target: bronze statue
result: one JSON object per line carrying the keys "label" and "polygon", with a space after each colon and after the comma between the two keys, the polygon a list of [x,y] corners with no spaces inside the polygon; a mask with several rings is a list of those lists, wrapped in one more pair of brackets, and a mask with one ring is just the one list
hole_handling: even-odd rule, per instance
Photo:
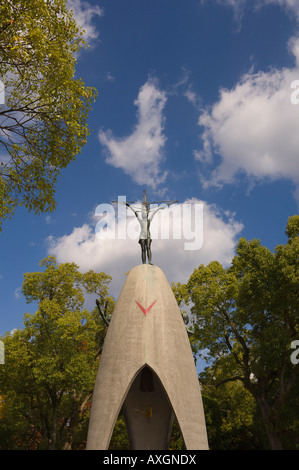
{"label": "bronze statue", "polygon": [[[153,218],[156,212],[163,209],[168,206],[178,201],[157,201],[150,203],[147,202],[147,193],[145,189],[143,192],[143,201],[141,204],[141,210],[137,210],[133,208],[131,204],[137,204],[134,202],[125,202],[126,206],[128,206],[134,213],[139,222],[141,230],[139,238],[139,243],[141,247],[141,251],[142,263],[146,265],[146,254],[148,259],[148,264],[152,264],[151,259],[152,261],[151,244],[152,241],[150,233],[150,225]],[[150,205],[158,203],[163,204],[163,206],[160,206],[154,210],[150,216]],[[138,213],[141,212],[141,215]]]}

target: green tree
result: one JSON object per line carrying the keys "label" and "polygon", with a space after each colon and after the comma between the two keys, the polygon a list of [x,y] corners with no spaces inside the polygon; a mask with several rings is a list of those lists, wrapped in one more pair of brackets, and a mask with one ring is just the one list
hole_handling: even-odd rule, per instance
{"label": "green tree", "polygon": [[126,424],[125,423],[124,417],[121,413],[117,419],[115,425],[111,438],[111,440],[109,446],[109,450],[129,450],[130,448],[129,440],[127,432]]}
{"label": "green tree", "polygon": [[[215,386],[238,380],[254,398],[261,415],[271,449],[295,448],[298,443],[299,413],[295,390],[298,390],[299,366],[291,363],[291,342],[299,339],[299,236],[299,216],[289,218],[286,230],[288,240],[286,244],[277,246],[274,252],[262,246],[259,240],[246,241],[243,237],[238,243],[235,256],[230,267],[226,270],[219,262],[213,261],[206,266],[200,265],[192,274],[186,286],[177,285],[174,290],[180,302],[185,301],[193,304],[191,311],[196,318],[195,337],[214,369],[218,371],[215,381]],[[292,415],[288,411],[293,407]]]}
{"label": "green tree", "polygon": [[[40,264],[46,268],[43,272],[29,273],[24,274],[23,292],[28,302],[38,302],[38,308],[35,314],[26,314],[24,320],[24,328],[4,337],[5,345],[5,363],[0,370],[0,388],[5,404],[0,429],[7,434],[2,445],[30,448],[33,439],[37,440],[37,447],[45,449],[70,449],[78,446],[87,428],[88,414],[106,328],[99,315],[97,309],[90,311],[83,306],[87,294],[95,294],[103,307],[108,301],[108,312],[112,311],[113,301],[108,295],[108,285],[111,278],[103,273],[88,272],[83,274],[79,272],[78,266],[72,263],[57,264],[53,256],[44,259]],[[12,436],[16,444],[12,445]]]}
{"label": "green tree", "polygon": [[96,94],[95,88],[85,86],[83,80],[75,77],[76,56],[81,48],[85,46],[80,29],[67,6],[67,0],[7,0],[0,5],[0,78],[5,86],[5,103],[0,106],[0,154],[0,231],[3,220],[12,215],[17,204],[22,205],[36,213],[51,211],[55,208],[55,184],[60,173],[80,152],[88,136],[87,116]]}
{"label": "green tree", "polygon": [[256,401],[250,392],[243,386],[242,382],[236,380],[231,382],[221,383],[223,376],[222,371],[212,366],[211,368],[207,367],[200,375],[199,377],[202,388],[203,400],[209,444],[210,450],[259,450],[264,448],[267,443],[263,426],[256,412]]}

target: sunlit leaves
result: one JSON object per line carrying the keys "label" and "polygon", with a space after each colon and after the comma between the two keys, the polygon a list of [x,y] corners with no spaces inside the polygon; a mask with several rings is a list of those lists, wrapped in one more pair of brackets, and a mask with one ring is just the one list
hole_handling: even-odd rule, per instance
{"label": "sunlit leaves", "polygon": [[0,106],[0,144],[2,148],[0,154],[6,156],[0,167],[0,193],[2,200],[0,207],[0,230],[2,221],[13,213],[16,205],[23,205],[36,213],[51,211],[55,208],[55,184],[62,168],[66,167],[79,154],[89,135],[87,116],[96,95],[95,89],[86,86],[80,78],[75,78],[76,53],[85,46],[80,29],[66,6],[66,0],[34,0],[27,2],[20,0],[8,0],[0,5],[0,77],[5,86],[5,104]]}
{"label": "sunlit leaves", "polygon": [[259,240],[248,241],[244,238],[239,239],[236,249],[236,253],[229,268],[225,268],[215,260],[206,266],[202,265],[196,268],[185,286],[175,286],[174,291],[180,304],[184,303],[192,305],[191,310],[196,319],[196,326],[193,341],[198,341],[198,347],[204,350],[218,383],[237,380],[243,383],[246,389],[254,396],[261,410],[272,449],[280,447],[281,440],[277,433],[279,428],[280,418],[285,411],[288,396],[294,388],[299,376],[299,369],[294,367],[290,359],[290,344],[299,337],[299,216],[294,216],[289,218],[286,230],[288,240],[286,244],[277,246],[273,252],[261,245]]}
{"label": "sunlit leaves", "polygon": [[[105,327],[95,306],[94,297],[99,295],[102,305],[109,304],[109,312],[113,307],[113,301],[108,295],[108,285],[111,278],[104,273],[81,273],[74,263],[57,264],[54,255],[41,260],[41,271],[24,274],[23,292],[28,302],[36,302],[36,310],[34,314],[25,313],[23,330],[18,330],[4,338],[6,357],[5,365],[0,369],[0,388],[6,399],[5,417],[14,416],[15,424],[12,431],[16,432],[18,424],[22,430],[22,439],[26,440],[29,428],[33,425],[39,431],[44,448],[62,448],[66,440],[70,446],[77,426],[86,419],[87,405],[91,398],[98,366],[99,355],[101,351],[105,334]],[[93,295],[92,310],[88,310],[85,305],[88,295]]]}

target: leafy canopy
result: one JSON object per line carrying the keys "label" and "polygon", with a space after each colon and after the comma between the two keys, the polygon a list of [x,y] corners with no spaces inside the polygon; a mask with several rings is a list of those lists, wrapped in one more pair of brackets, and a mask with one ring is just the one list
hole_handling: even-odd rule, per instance
{"label": "leafy canopy", "polygon": [[51,211],[55,208],[55,184],[60,173],[80,152],[89,134],[87,118],[91,105],[96,96],[96,90],[85,85],[82,79],[75,77],[76,56],[81,48],[85,46],[80,29],[67,6],[67,0],[7,0],[0,5],[0,78],[5,87],[5,103],[0,105],[0,231],[3,220],[12,215],[17,204],[22,205],[36,213]]}
{"label": "leafy canopy", "polygon": [[33,314],[24,314],[24,329],[15,331],[4,338],[6,356],[5,363],[0,370],[0,389],[5,401],[0,430],[1,444],[6,448],[31,448],[31,432],[39,436],[37,445],[42,449],[70,448],[76,442],[76,433],[84,425],[85,430],[88,412],[106,329],[96,309],[89,311],[85,306],[88,294],[99,297],[101,305],[108,303],[109,313],[113,308],[113,299],[108,296],[108,286],[111,279],[107,274],[90,271],[82,274],[74,263],[57,264],[55,257],[51,256],[41,261],[40,265],[45,268],[42,272],[24,273],[23,292],[28,302],[37,302],[37,311]]}
{"label": "leafy canopy", "polygon": [[[299,430],[299,421],[284,421],[287,414],[288,404],[298,384],[299,368],[291,362],[291,343],[299,338],[299,216],[289,217],[286,229],[287,241],[285,245],[278,245],[274,252],[261,245],[260,240],[247,241],[244,237],[239,240],[231,266],[226,269],[216,260],[206,266],[202,265],[195,269],[186,285],[175,285],[174,292],[180,305],[192,303],[191,312],[196,319],[193,344],[197,343],[197,347],[192,349],[202,350],[211,365],[212,382],[219,386],[230,381],[239,381],[254,397],[262,415],[271,448],[279,448],[283,445],[289,445],[290,433]],[[297,406],[294,399],[293,406]]]}

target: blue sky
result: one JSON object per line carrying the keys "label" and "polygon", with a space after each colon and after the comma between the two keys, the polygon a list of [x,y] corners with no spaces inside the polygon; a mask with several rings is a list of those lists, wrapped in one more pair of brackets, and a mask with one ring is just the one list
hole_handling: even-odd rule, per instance
{"label": "blue sky", "polygon": [[75,261],[82,270],[104,271],[112,275],[111,292],[116,298],[125,279],[125,273],[141,261],[138,240],[99,240],[95,234],[96,223],[95,210],[98,205],[108,204],[122,194],[129,200],[140,200],[145,187],[150,200],[177,199],[179,208],[190,202],[203,205],[203,245],[199,250],[185,251],[181,240],[153,240],[153,262],[163,269],[169,281],[186,281],[197,265],[217,259],[227,267],[233,256],[236,243],[240,237],[261,239],[262,244],[273,250],[276,245],[287,241],[284,232],[288,217],[298,213],[299,197],[299,165],[298,160],[299,138],[299,107],[291,96],[299,97],[291,85],[299,76],[299,3],[292,0],[150,0],[106,0],[85,2],[70,0],[76,18],[85,30],[89,49],[81,52],[78,58],[77,75],[99,90],[98,98],[89,117],[91,134],[80,156],[62,172],[56,188],[57,209],[50,215],[28,214],[24,208],[18,208],[12,220],[5,222],[0,238],[0,333],[23,327],[23,313],[35,311],[36,305],[27,305],[21,293],[23,273],[39,271],[39,260],[53,253],[59,262]]}

